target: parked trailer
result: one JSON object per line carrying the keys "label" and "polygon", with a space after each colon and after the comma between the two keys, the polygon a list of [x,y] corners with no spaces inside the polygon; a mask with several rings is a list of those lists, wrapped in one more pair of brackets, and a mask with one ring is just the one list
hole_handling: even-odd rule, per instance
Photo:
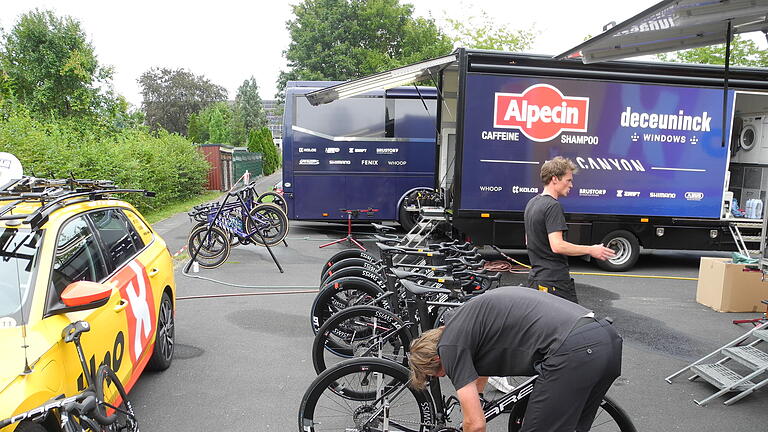
{"label": "parked trailer", "polygon": [[306,99],[306,93],[339,83],[329,82],[303,82],[289,81],[286,90],[283,145],[283,186],[289,210],[288,217],[294,220],[346,221],[347,214],[341,209],[374,209],[378,211],[358,215],[359,219],[397,221],[407,229],[411,229],[418,214],[417,203],[434,188],[435,152],[436,90],[432,87],[405,87],[367,92],[330,105],[312,106]]}
{"label": "parked trailer", "polygon": [[[550,57],[490,51],[458,49],[453,55],[408,67],[414,78],[438,77],[439,89],[437,186],[445,191],[445,205],[455,231],[476,244],[515,248],[526,247],[522,213],[528,200],[543,189],[538,175],[542,162],[560,154],[573,160],[579,168],[570,196],[561,199],[569,225],[567,240],[582,244],[604,243],[617,250],[617,258],[597,264],[608,270],[627,270],[636,263],[641,248],[689,250],[738,250],[733,233],[762,229],[758,219],[734,218],[730,212],[731,194],[743,204],[748,197],[764,199],[768,177],[762,172],[768,159],[746,158],[746,150],[768,153],[768,133],[751,146],[739,143],[746,120],[768,112],[768,70],[731,67],[727,102],[723,103],[723,67],[630,61],[584,64],[576,60],[555,60]],[[317,92],[309,97],[315,103],[329,102],[329,92]],[[759,234],[743,238],[758,250]],[[723,126],[733,142],[722,143]],[[366,81],[375,82],[376,74]]]}

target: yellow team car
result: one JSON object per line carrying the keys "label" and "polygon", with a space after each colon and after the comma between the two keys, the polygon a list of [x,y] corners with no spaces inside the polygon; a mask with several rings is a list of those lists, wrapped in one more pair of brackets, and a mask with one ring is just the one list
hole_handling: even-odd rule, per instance
{"label": "yellow team car", "polygon": [[[88,322],[92,330],[83,336],[82,345],[92,372],[102,363],[111,366],[127,390],[133,386],[144,369],[164,370],[171,365],[174,346],[174,321],[175,287],[171,257],[165,243],[131,205],[113,197],[120,191],[109,181],[45,180],[26,177],[0,187],[0,319],[0,420],[37,407],[61,395],[70,396],[85,388],[86,382],[75,348],[62,340],[62,330],[70,323],[80,320]],[[59,296],[73,282],[83,280],[100,283],[111,287],[111,296],[104,306],[86,310],[66,306]],[[26,421],[3,428],[1,432],[20,431],[28,432],[59,431],[59,426],[55,418],[49,416],[40,423]]]}

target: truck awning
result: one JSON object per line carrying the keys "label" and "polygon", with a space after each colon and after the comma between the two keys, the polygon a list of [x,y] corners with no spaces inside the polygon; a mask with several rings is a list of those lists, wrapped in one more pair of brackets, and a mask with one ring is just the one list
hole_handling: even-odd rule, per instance
{"label": "truck awning", "polygon": [[557,59],[574,58],[580,57],[584,63],[591,63],[693,48],[718,44],[726,42],[729,22],[731,23],[733,34],[757,31],[768,32],[768,0],[664,0],[629,19],[608,29],[601,34],[556,56]]}
{"label": "truck awning", "polygon": [[353,96],[376,89],[386,89],[398,86],[410,84],[425,79],[445,65],[457,61],[457,54],[453,53],[450,55],[428,60],[383,72],[329,87],[309,93],[305,96],[312,105],[318,105]]}

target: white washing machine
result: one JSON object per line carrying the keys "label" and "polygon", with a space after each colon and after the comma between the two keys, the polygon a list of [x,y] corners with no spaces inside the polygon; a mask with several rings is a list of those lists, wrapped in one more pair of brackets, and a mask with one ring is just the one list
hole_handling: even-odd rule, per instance
{"label": "white washing machine", "polygon": [[731,162],[741,163],[760,164],[768,164],[768,114],[753,114],[751,115],[742,117],[743,125],[739,137],[739,148]]}

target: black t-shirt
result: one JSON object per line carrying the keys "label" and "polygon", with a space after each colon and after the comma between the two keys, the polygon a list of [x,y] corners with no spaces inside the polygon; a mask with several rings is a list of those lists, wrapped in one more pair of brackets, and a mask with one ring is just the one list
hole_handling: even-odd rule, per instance
{"label": "black t-shirt", "polygon": [[548,195],[537,195],[528,202],[525,209],[524,218],[528,255],[532,267],[529,276],[532,279],[543,281],[558,281],[570,279],[568,260],[566,256],[554,253],[550,246],[548,234],[557,231],[562,231],[565,239],[565,233],[568,229],[561,204],[555,199]]}
{"label": "black t-shirt", "polygon": [[457,390],[482,376],[529,376],[535,374],[534,365],[556,351],[580,317],[587,315],[591,311],[579,305],[554,295],[524,287],[500,287],[472,299],[460,307],[449,320],[438,344],[438,352],[445,371]]}

